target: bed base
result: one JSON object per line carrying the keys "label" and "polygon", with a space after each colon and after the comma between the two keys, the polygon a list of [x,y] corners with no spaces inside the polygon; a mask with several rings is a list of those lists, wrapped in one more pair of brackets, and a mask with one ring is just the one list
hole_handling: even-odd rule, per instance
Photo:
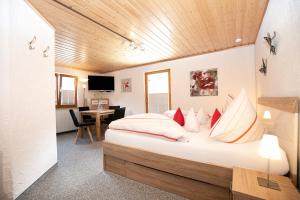
{"label": "bed base", "polygon": [[104,170],[112,172],[136,181],[191,199],[216,200],[214,199],[226,200],[230,199],[230,187],[232,179],[232,169],[225,167],[204,163],[197,162],[170,156],[167,156],[143,150],[110,143],[103,141],[104,163]]}

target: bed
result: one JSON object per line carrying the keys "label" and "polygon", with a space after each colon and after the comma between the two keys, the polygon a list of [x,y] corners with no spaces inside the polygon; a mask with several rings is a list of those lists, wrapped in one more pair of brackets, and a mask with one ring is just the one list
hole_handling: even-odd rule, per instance
{"label": "bed", "polygon": [[[208,138],[209,129],[203,125],[199,133],[187,133],[184,141],[174,142],[167,140],[159,139],[146,135],[129,133],[125,131],[115,130],[108,130],[103,143],[104,153],[104,169],[143,183],[192,199],[230,199],[230,188],[232,177],[232,168],[236,166],[253,169],[260,171],[266,171],[266,161],[257,155],[259,141],[242,144],[229,144],[218,142]],[[279,112],[281,117],[276,118],[278,121],[274,131],[278,134],[281,145],[284,149],[281,149],[282,160],[278,161],[272,161],[271,166],[271,173],[282,175],[289,173],[295,182],[297,173],[297,150],[294,149],[295,143],[295,138],[298,134],[298,107],[288,111],[285,108],[291,104],[295,104],[295,99],[285,99],[284,108],[275,105],[275,113]],[[266,109],[274,109],[274,99],[262,98],[257,102],[262,102],[263,106],[258,105],[257,110],[261,112]],[[293,128],[282,130],[284,129],[279,125],[288,120]]]}

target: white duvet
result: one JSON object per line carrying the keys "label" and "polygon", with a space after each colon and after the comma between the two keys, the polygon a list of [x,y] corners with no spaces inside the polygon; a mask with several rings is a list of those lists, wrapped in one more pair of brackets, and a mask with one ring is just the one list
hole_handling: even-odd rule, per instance
{"label": "white duvet", "polygon": [[151,113],[147,114],[143,114],[133,115],[114,121],[109,124],[109,129],[114,130],[119,130],[124,131],[129,133],[127,134],[137,134],[150,135],[153,137],[158,137],[171,140],[178,140],[182,138],[185,134],[185,130],[177,123],[173,120],[163,115]]}
{"label": "white duvet", "polygon": [[[197,133],[188,132],[183,129],[170,128],[173,130],[179,130],[179,135],[184,134],[185,141],[174,141],[166,140],[146,134],[136,134],[125,131],[108,129],[105,135],[105,140],[112,143],[145,150],[157,153],[186,159],[200,162],[209,163],[222,166],[229,167],[237,166],[260,171],[267,171],[267,160],[259,156],[258,153],[260,141],[249,142],[242,144],[230,144],[217,141],[209,138],[209,128],[202,126],[199,132]],[[271,161],[270,168],[271,173],[281,175],[286,174],[289,170],[289,164],[285,152],[281,149],[281,153],[282,159],[280,160]],[[146,126],[152,125],[152,130],[160,130],[164,133],[166,127],[162,128],[157,124],[151,123]],[[137,127],[136,125],[132,126],[134,122],[128,122],[131,124],[122,124],[122,128],[128,128]],[[144,126],[144,122],[141,122],[140,126]],[[155,114],[152,118],[156,118]]]}

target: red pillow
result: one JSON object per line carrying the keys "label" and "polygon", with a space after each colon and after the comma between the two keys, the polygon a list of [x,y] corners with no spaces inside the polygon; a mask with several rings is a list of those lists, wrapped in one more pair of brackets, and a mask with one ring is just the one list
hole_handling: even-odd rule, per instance
{"label": "red pillow", "polygon": [[214,113],[211,119],[211,129],[217,121],[218,121],[221,116],[221,114],[218,109],[215,109]]}
{"label": "red pillow", "polygon": [[180,108],[179,107],[174,115],[173,120],[177,122],[179,125],[184,126],[185,122],[184,121],[184,117],[182,113]]}

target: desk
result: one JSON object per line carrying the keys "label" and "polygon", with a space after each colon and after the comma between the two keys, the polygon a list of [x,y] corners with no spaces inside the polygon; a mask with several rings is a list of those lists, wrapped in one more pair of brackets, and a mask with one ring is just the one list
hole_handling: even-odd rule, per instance
{"label": "desk", "polygon": [[90,110],[86,111],[82,111],[80,112],[81,118],[84,114],[85,115],[95,116],[96,120],[96,140],[99,141],[101,140],[101,116],[104,116],[109,115],[114,113],[114,110]]}

